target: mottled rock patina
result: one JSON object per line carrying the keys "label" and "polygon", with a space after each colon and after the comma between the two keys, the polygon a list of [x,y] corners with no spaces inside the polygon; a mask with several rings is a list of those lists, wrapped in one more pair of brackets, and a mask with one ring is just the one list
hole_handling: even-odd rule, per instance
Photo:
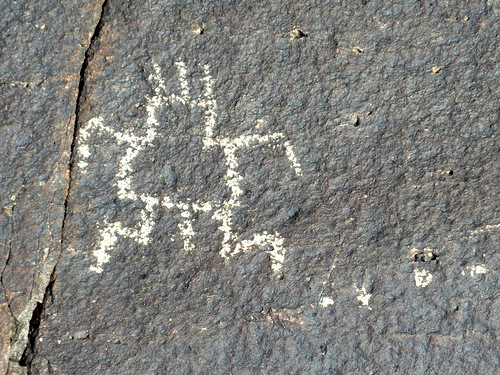
{"label": "mottled rock patina", "polygon": [[[55,227],[49,233],[62,251],[50,285],[29,268],[27,274],[47,289],[31,328],[28,368],[31,374],[423,374],[498,374],[499,367],[500,300],[498,294],[500,254],[498,99],[498,6],[492,3],[363,1],[302,3],[287,1],[251,2],[107,1],[102,10],[95,4],[91,42],[83,62],[84,46],[72,68],[83,67],[79,90],[73,89],[64,136],[58,133],[60,147],[47,154],[37,145],[31,149],[41,163],[34,176],[44,175],[53,157],[62,161],[51,191],[44,190],[39,211],[29,212],[27,206],[11,206]],[[4,244],[41,238],[20,230],[30,227],[6,213]],[[43,254],[44,244],[34,244],[25,254]],[[41,103],[46,112],[55,117],[59,111]],[[4,272],[3,284],[15,277]],[[53,221],[42,216],[58,211]],[[3,212],[12,212],[7,200]]]}

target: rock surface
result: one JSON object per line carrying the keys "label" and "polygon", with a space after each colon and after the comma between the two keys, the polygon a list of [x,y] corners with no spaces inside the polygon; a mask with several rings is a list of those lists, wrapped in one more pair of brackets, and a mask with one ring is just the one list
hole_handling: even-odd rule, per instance
{"label": "rock surface", "polygon": [[1,181],[3,210],[0,219],[3,264],[1,317],[2,374],[316,374],[497,374],[500,370],[498,334],[500,329],[499,262],[500,228],[498,106],[498,32],[499,8],[497,3],[357,1],[350,2],[232,1],[67,1],[55,6],[50,1],[9,3],[9,12],[2,16],[3,49],[10,52],[0,63],[2,100]]}
{"label": "rock surface", "polygon": [[69,163],[75,118],[75,113],[82,63],[101,11],[101,2],[88,0],[78,1],[13,1],[1,0],[0,5],[1,54],[0,63],[0,161],[0,192],[1,206],[0,219],[1,279],[3,290],[0,297],[0,374],[26,373],[26,366],[18,366],[27,345],[30,322],[34,312],[40,310],[47,287],[61,251],[61,240],[69,178]]}

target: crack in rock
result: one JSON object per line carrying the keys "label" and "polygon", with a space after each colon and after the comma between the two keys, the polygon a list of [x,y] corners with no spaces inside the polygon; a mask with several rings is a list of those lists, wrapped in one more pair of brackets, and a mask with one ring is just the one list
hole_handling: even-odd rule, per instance
{"label": "crack in rock", "polygon": [[27,374],[31,374],[31,364],[36,355],[36,344],[40,326],[47,302],[52,295],[52,289],[55,282],[55,274],[57,266],[64,244],[64,231],[68,210],[68,202],[70,193],[72,186],[72,173],[75,143],[76,136],[79,124],[79,114],[81,106],[85,100],[83,93],[85,86],[85,80],[88,64],[92,60],[96,42],[100,34],[103,24],[103,17],[107,6],[108,0],[104,0],[101,6],[101,12],[97,23],[85,53],[83,62],[81,66],[78,91],[76,100],[75,115],[70,153],[67,171],[68,178],[68,182],[64,204],[64,211],[61,229],[60,251],[52,257],[45,260],[39,278],[39,283],[40,287],[34,292],[32,297],[23,312],[17,317],[13,316],[16,327],[14,335],[11,339],[11,346],[6,359],[8,363],[7,375]]}

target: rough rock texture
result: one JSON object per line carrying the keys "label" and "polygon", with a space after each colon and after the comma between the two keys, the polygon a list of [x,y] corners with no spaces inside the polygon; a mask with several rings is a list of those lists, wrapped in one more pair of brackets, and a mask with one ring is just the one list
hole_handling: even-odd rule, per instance
{"label": "rough rock texture", "polygon": [[[47,50],[37,59],[20,53],[27,66],[9,81],[36,81],[36,60],[55,77],[45,92],[3,85],[7,117],[1,149],[7,160],[1,167],[4,211],[1,231],[6,268],[1,279],[13,314],[35,310],[23,363],[30,374],[496,374],[500,372],[499,335],[500,326],[499,269],[500,225],[498,107],[499,2],[407,1],[298,2],[284,1],[112,1],[82,4],[57,19],[65,24],[83,23],[58,37],[71,35],[78,43],[62,43],[65,57],[53,63]],[[5,310],[4,349],[15,327],[4,302]],[[2,78],[21,67],[2,62]],[[21,43],[30,52],[43,42]],[[49,11],[39,11],[35,17],[48,17]],[[30,289],[43,291],[30,299]],[[50,44],[55,35],[41,39]]]}
{"label": "rough rock texture", "polygon": [[101,13],[101,1],[56,1],[14,1],[0,0],[0,7],[0,161],[0,264],[3,291],[0,296],[0,374],[26,373],[26,367],[20,367],[19,362],[27,345],[29,324],[35,310],[39,311],[47,287],[61,250],[61,239],[69,177],[68,170],[75,118],[76,101],[84,55]]}

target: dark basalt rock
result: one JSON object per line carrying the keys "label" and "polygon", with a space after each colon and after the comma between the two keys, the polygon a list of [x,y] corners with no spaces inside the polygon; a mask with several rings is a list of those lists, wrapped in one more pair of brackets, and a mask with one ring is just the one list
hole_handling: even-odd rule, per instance
{"label": "dark basalt rock", "polygon": [[[498,187],[499,168],[497,39],[499,18],[492,3],[363,1],[306,3],[283,1],[260,2],[108,1],[103,4],[77,3],[80,26],[67,32],[85,44],[66,42],[57,62],[49,60],[51,49],[41,51],[40,66],[52,73],[51,86],[33,96],[28,89],[4,85],[6,102],[23,108],[6,110],[9,136],[0,150],[6,161],[1,167],[4,211],[1,234],[5,250],[2,280],[11,311],[18,315],[29,306],[30,333],[21,362],[30,374],[494,374],[500,370],[498,347],[500,304],[498,297],[500,223]],[[1,315],[10,327],[2,332],[3,346],[15,330],[5,302]],[[40,46],[55,46],[52,35],[24,45],[29,54]],[[66,10],[59,16],[62,28],[77,16]],[[22,74],[39,74],[30,56]],[[29,298],[33,283],[41,285],[41,299]],[[14,60],[0,68],[3,76],[10,74]],[[19,102],[12,90],[24,93]],[[14,80],[32,82],[36,76]],[[60,80],[70,75],[71,85]],[[12,33],[28,36],[25,29]],[[39,18],[51,13],[41,9]]]}

